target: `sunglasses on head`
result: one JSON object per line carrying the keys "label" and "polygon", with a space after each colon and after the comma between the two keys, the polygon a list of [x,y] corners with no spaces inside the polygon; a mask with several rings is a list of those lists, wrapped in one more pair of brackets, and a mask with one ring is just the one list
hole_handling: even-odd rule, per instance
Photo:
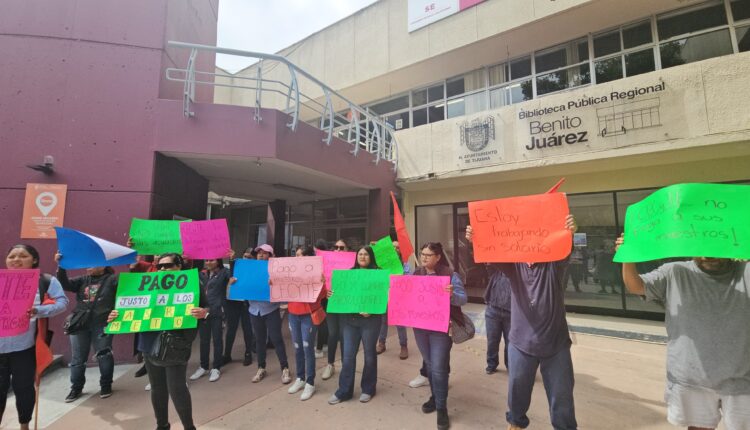
{"label": "sunglasses on head", "polygon": [[156,264],[156,266],[155,266],[157,270],[167,269],[171,268],[176,267],[176,263],[172,262],[168,263],[164,263]]}
{"label": "sunglasses on head", "polygon": [[343,251],[346,250],[346,246],[340,246],[336,245],[332,248],[334,248],[334,250],[339,250]]}

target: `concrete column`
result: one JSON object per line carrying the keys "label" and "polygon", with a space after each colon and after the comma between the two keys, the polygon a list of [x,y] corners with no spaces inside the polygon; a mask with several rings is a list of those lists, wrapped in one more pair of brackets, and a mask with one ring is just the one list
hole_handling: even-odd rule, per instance
{"label": "concrete column", "polygon": [[267,223],[267,242],[272,245],[277,256],[287,256],[284,254],[285,232],[285,226],[286,204],[285,200],[275,200],[269,203],[268,202]]}

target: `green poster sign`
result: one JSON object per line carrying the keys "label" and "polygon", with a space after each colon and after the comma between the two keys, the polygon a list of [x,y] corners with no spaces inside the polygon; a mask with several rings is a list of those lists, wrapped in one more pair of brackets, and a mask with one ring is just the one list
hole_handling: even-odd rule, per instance
{"label": "green poster sign", "polygon": [[118,318],[110,323],[104,331],[109,334],[117,334],[195,328],[197,327],[197,320],[189,314],[192,308],[198,306],[199,300],[199,277],[197,269],[183,271],[167,271],[143,273],[121,273],[119,276],[115,307],[119,312]]}
{"label": "green poster sign", "polygon": [[175,253],[182,254],[183,251],[179,224],[184,221],[164,220],[148,220],[133,218],[129,234],[134,244],[133,248],[137,251],[139,255],[158,255],[166,253]]}
{"label": "green poster sign", "polygon": [[352,269],[350,270],[334,270],[332,275],[331,288],[333,295],[329,298],[327,312],[332,313],[356,313],[385,314],[387,306],[390,282],[390,273],[384,270],[366,269]]}
{"label": "green poster sign", "polygon": [[389,236],[387,236],[375,242],[372,246],[375,256],[376,262],[379,268],[386,270],[395,275],[403,275],[403,265],[397,253]]}
{"label": "green poster sign", "polygon": [[624,243],[617,251],[614,262],[640,262],[673,257],[704,257],[750,259],[750,251],[750,186],[745,185],[707,184],[694,183],[673,185],[658,190],[643,200],[628,207],[625,218],[625,230]]}

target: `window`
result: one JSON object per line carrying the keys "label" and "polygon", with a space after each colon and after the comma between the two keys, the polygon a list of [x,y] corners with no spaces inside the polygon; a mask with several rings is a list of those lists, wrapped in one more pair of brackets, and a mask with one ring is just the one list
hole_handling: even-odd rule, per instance
{"label": "window", "polygon": [[369,106],[369,109],[376,114],[381,115],[403,109],[408,109],[409,105],[409,99],[408,94],[404,95],[393,98],[383,101],[377,103]]}
{"label": "window", "polygon": [[736,29],[736,34],[739,52],[743,52],[750,51],[750,25],[745,27],[739,28]]}
{"label": "window", "polygon": [[446,83],[446,90],[448,99],[447,106],[447,112],[448,118],[454,117],[481,111],[486,109],[486,95],[481,91],[485,86],[485,74],[484,69],[479,69],[455,78],[449,79]]}
{"label": "window", "polygon": [[[537,75],[537,96],[566,89],[590,83],[590,68],[588,62],[588,40],[584,38],[538,52],[534,55],[537,73],[558,69],[554,72]],[[577,63],[580,63],[571,67],[566,67]]]}
{"label": "window", "polygon": [[733,20],[736,22],[748,19],[750,19],[750,0],[731,0],[730,4],[733,17]]}
{"label": "window", "polygon": [[[492,109],[533,99],[532,83],[530,79],[520,80],[531,75],[531,56],[526,56],[500,65],[494,66],[489,69],[489,78],[491,87],[497,87],[490,90],[490,98],[489,102]],[[498,88],[497,86],[512,81],[516,81]]]}
{"label": "window", "polygon": [[652,48],[631,53],[625,55],[625,60],[626,76],[633,76],[653,71],[655,70],[655,63],[654,52]]}
{"label": "window", "polygon": [[648,72],[655,70],[655,65],[653,48],[641,49],[652,43],[650,19],[626,26],[620,29],[593,36],[594,56],[594,70],[596,78],[596,83],[605,83],[626,77]]}
{"label": "window", "polygon": [[729,54],[733,52],[731,40],[728,28],[713,30],[718,27],[727,26],[728,22],[724,2],[710,2],[709,4],[677,13],[663,16],[657,18],[657,29],[661,43],[659,48],[662,65],[662,69]]}
{"label": "window", "polygon": [[645,45],[653,42],[652,37],[651,24],[650,19],[642,22],[623,28],[622,32],[623,44],[625,49],[628,49]]}
{"label": "window", "polygon": [[682,39],[668,42],[660,46],[660,51],[662,68],[666,68],[720,56],[730,54],[733,52],[728,28],[708,33],[704,33],[696,36],[692,36]]}
{"label": "window", "polygon": [[662,41],[683,35],[693,33],[712,28],[722,26],[727,24],[726,10],[724,6],[723,2],[711,2],[710,4],[675,14],[668,14],[657,19],[657,28],[659,35],[659,40]]}
{"label": "window", "polygon": [[594,47],[594,56],[597,58],[619,52],[622,50],[621,44],[620,31],[619,30],[594,37],[593,41]]}

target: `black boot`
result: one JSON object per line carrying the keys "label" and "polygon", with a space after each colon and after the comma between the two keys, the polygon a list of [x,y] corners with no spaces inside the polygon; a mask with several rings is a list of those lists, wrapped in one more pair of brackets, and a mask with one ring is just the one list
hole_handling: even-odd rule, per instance
{"label": "black boot", "polygon": [[437,430],[448,430],[450,427],[450,423],[447,411],[447,409],[437,409]]}
{"label": "black boot", "polygon": [[432,395],[427,402],[423,403],[421,409],[423,413],[428,414],[434,412],[436,409],[435,399]]}

